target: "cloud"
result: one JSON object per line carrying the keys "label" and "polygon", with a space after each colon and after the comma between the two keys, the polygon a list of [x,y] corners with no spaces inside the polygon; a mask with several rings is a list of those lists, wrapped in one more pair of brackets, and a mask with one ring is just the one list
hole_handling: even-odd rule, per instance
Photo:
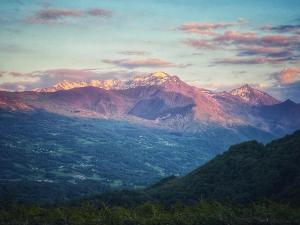
{"label": "cloud", "polygon": [[266,35],[268,36],[264,36],[259,39],[258,42],[261,42],[262,45],[269,46],[267,45],[276,46],[283,46],[290,45],[299,44],[299,37],[297,36],[292,36],[274,35]]}
{"label": "cloud", "polygon": [[65,18],[72,17],[77,17],[82,16],[82,12],[78,10],[72,9],[51,8],[50,8],[48,9],[43,9],[37,12],[32,16],[27,18],[26,21],[30,23],[43,23],[56,22],[61,20]]}
{"label": "cloud", "polygon": [[54,83],[61,80],[79,81],[88,81],[94,79],[111,79],[123,77],[128,77],[128,75],[133,73],[125,70],[109,71],[104,71],[96,68],[90,69],[75,69],[61,68],[57,68],[59,69],[43,70],[35,71],[28,73],[14,72],[3,72],[9,76],[11,76],[17,78],[25,78],[23,79],[33,78],[44,81],[45,82],[49,81]]}
{"label": "cloud", "polygon": [[228,31],[224,32],[226,33],[217,36],[213,41],[220,43],[227,44],[231,44],[250,45],[271,46],[287,46],[299,44],[299,37],[297,36],[274,35],[272,35],[258,36],[257,33],[253,32],[248,32]]}
{"label": "cloud", "polygon": [[263,30],[274,31],[274,32],[283,33],[291,32],[292,33],[300,34],[300,24],[295,24],[297,25],[287,25],[271,26],[266,26],[262,27]]}
{"label": "cloud", "polygon": [[10,91],[15,91],[32,90],[36,88],[42,88],[52,86],[64,80],[77,81],[90,81],[94,79],[125,79],[136,75],[140,72],[131,72],[126,70],[108,71],[103,71],[96,69],[75,69],[59,68],[61,69],[56,69],[40,71],[35,71],[30,73],[12,72],[5,72],[3,73],[16,79],[14,82],[7,82],[0,84],[0,89]]}
{"label": "cloud", "polygon": [[[228,30],[222,33],[216,33],[213,37],[204,39],[186,39],[183,43],[198,50],[225,50],[229,52],[233,52],[241,58],[235,59],[226,59],[216,60],[217,63],[226,64],[250,64],[273,63],[277,63],[286,62],[293,63],[300,59],[300,36],[294,35],[260,35],[255,32],[244,32]],[[256,56],[253,58],[244,58],[248,56]]]}
{"label": "cloud", "polygon": [[0,71],[0,77],[3,76],[8,77],[12,77],[13,79],[17,78],[18,79],[28,79],[40,77],[37,74],[33,73],[24,73],[12,71],[11,72],[7,71]]}
{"label": "cloud", "polygon": [[77,80],[84,80],[88,78],[93,78],[97,76],[98,74],[97,72],[91,69],[67,69],[63,68],[61,69],[57,69],[42,71],[37,71],[32,74],[36,74],[38,76],[46,76],[49,78],[56,78],[58,77],[62,79]]}
{"label": "cloud", "polygon": [[254,32],[245,32],[231,31],[227,31],[222,34],[218,35],[217,37],[213,39],[213,41],[221,43],[236,44],[245,44],[250,43],[252,44],[256,42],[257,38],[257,34]]}
{"label": "cloud", "polygon": [[62,80],[79,81],[89,81],[93,79],[111,79],[130,76],[132,73],[123,70],[113,71],[105,71],[97,69],[77,69],[59,68],[61,69],[56,69],[41,71],[36,71],[31,73],[30,72],[31,76],[39,77],[43,83],[48,83],[51,85],[53,85],[49,83],[57,83],[57,82]]}
{"label": "cloud", "polygon": [[68,18],[75,18],[87,16],[98,17],[110,17],[113,13],[109,10],[104,9],[100,8],[93,8],[85,10],[74,9],[64,8],[48,8],[46,9],[42,9],[38,11],[32,16],[26,18],[25,21],[29,23],[44,24],[56,23],[61,22]]}
{"label": "cloud", "polygon": [[170,63],[170,62],[155,58],[151,58],[147,59],[142,59],[134,60],[126,59],[116,60],[112,60],[106,59],[102,61],[105,63],[112,64],[118,66],[128,68],[133,68],[146,67],[150,68],[157,67],[170,67],[175,66],[174,64]]}
{"label": "cloud", "polygon": [[215,30],[220,29],[222,29],[230,27],[242,25],[247,23],[247,21],[242,19],[239,20],[235,22],[221,22],[217,23],[201,22],[194,22],[183,24],[177,27],[177,31],[178,30],[188,33],[192,33],[204,35],[214,35],[216,34]]}
{"label": "cloud", "polygon": [[279,99],[285,100],[286,99],[290,99],[296,102],[300,103],[300,67],[287,67],[276,73],[272,73],[270,76],[271,81],[275,81],[272,86],[271,86],[266,90],[269,92],[274,96],[278,98]]}
{"label": "cloud", "polygon": [[28,77],[26,78],[31,77],[32,77],[32,74],[28,73],[29,74],[17,72],[9,72],[8,75],[18,78],[18,77],[21,78]]}
{"label": "cloud", "polygon": [[86,14],[97,17],[111,17],[112,15],[112,11],[100,8],[93,8],[88,10],[87,9]]}
{"label": "cloud", "polygon": [[139,55],[137,56],[142,55],[148,55],[149,53],[145,51],[140,51],[128,50],[126,51],[120,51],[120,54],[127,55]]}
{"label": "cloud", "polygon": [[264,57],[260,57],[258,58],[231,58],[215,59],[214,63],[219,64],[239,64],[243,65],[248,64],[248,65],[255,64],[261,64],[265,63],[276,64],[284,63],[282,62],[287,61],[291,58],[272,58]]}
{"label": "cloud", "polygon": [[247,56],[260,55],[270,57],[283,57],[292,56],[292,53],[290,49],[283,47],[268,47],[253,45],[249,46],[239,46],[237,49],[239,53],[237,54],[240,56]]}
{"label": "cloud", "polygon": [[284,69],[278,73],[276,74],[275,72],[274,76],[277,81],[282,85],[288,85],[300,80],[300,68],[294,67],[289,67]]}
{"label": "cloud", "polygon": [[18,81],[20,82],[9,82],[1,83],[0,86],[0,90],[3,91],[24,91],[33,84],[30,82],[22,81]]}
{"label": "cloud", "polygon": [[233,31],[229,30],[221,34],[216,34],[214,38],[208,39],[203,39],[197,40],[200,44],[203,43],[206,45],[216,46],[235,45],[242,45],[247,46],[251,45],[253,46],[274,47],[295,47],[299,46],[300,42],[300,37],[296,35],[264,35],[260,36],[255,32],[245,32]]}
{"label": "cloud", "polygon": [[191,39],[184,41],[185,44],[189,46],[193,47],[197,49],[216,50],[214,49],[216,49],[216,45],[213,43],[207,40],[200,40]]}

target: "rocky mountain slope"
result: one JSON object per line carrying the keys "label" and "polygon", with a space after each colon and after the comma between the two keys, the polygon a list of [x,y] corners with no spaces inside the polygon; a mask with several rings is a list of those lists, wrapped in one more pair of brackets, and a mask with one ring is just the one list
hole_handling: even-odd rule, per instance
{"label": "rocky mountain slope", "polygon": [[[299,117],[300,113],[299,105],[293,102],[291,108],[286,103],[282,103],[266,93],[255,89],[247,85],[229,92],[217,93],[191,86],[181,80],[176,76],[172,76],[162,72],[156,72],[145,76],[139,76],[129,80],[111,80],[84,82],[73,82],[65,81],[50,88],[24,92],[0,92],[0,108],[14,111],[43,110],[54,113],[70,116],[117,119],[138,122],[148,125],[156,125],[180,131],[197,131],[205,127],[217,124],[225,127],[250,126],[278,135],[292,131],[300,127]],[[273,106],[275,110],[272,115],[266,116]],[[280,119],[280,125],[276,126],[275,120],[270,118]]]}
{"label": "rocky mountain slope", "polygon": [[231,91],[230,92],[231,95],[236,96],[246,103],[254,105],[273,105],[281,102],[268,94],[261,91],[253,88],[247,84],[239,88],[235,89]]}

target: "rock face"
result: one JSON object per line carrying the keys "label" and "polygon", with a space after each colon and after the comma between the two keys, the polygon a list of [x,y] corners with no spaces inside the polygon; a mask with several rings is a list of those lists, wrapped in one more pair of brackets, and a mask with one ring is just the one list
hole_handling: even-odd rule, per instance
{"label": "rock face", "polygon": [[[0,108],[7,110],[36,110],[40,109],[59,114],[70,116],[125,119],[131,121],[140,121],[146,124],[154,124],[178,130],[198,130],[202,127],[214,125],[230,127],[239,126],[252,126],[272,133],[275,129],[279,134],[300,128],[300,112],[299,105],[291,101],[282,103],[266,93],[246,85],[232,91],[217,93],[204,89],[193,87],[182,81],[176,76],[172,76],[162,72],[156,72],[145,76],[139,76],[129,80],[94,80],[90,82],[76,82],[64,81],[49,88],[41,89],[29,92],[0,92]],[[280,120],[280,124],[275,123]]]}
{"label": "rock face", "polygon": [[268,94],[253,88],[247,84],[239,88],[235,89],[230,92],[231,95],[239,97],[241,100],[247,103],[254,105],[272,105],[278,103],[279,103],[279,101],[273,97],[269,95]]}

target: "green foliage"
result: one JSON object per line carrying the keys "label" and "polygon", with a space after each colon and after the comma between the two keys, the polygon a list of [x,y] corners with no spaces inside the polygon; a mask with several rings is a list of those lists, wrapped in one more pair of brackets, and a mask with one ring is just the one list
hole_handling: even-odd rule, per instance
{"label": "green foliage", "polygon": [[216,225],[220,224],[237,225],[297,225],[300,221],[300,209],[288,207],[287,205],[282,205],[271,202],[260,202],[251,204],[247,206],[241,207],[229,204],[223,204],[216,202],[200,202],[192,206],[185,206],[177,204],[167,207],[158,204],[148,203],[144,203],[133,208],[115,207],[108,207],[104,205],[100,207],[96,207],[88,202],[85,202],[81,205],[76,207],[72,206],[62,206],[43,208],[33,205],[27,205],[15,204],[5,208],[0,208],[0,225],[19,225],[23,224],[30,225],[40,225],[44,224],[51,225],[97,225],[101,224],[108,225]]}
{"label": "green foliage", "polygon": [[179,200],[187,203],[203,199],[224,201],[228,200],[239,203],[247,203],[261,199],[267,198],[300,206],[300,131],[293,134],[264,145],[254,141],[247,142],[230,147],[229,150],[218,156],[199,168],[184,177],[175,179],[153,186],[147,190],[147,194],[153,198],[167,203],[171,203]]}

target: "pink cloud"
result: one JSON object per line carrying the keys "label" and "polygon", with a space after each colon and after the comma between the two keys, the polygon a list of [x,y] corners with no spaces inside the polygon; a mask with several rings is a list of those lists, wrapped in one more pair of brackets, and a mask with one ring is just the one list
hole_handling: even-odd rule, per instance
{"label": "pink cloud", "polygon": [[213,41],[226,44],[236,44],[251,45],[272,46],[282,46],[299,44],[299,37],[297,36],[272,35],[260,36],[256,35],[258,34],[254,32],[246,32],[230,31],[226,31],[225,33],[220,35],[213,39]]}
{"label": "pink cloud", "polygon": [[43,9],[39,11],[37,11],[34,15],[29,17],[25,19],[26,22],[31,23],[39,23],[44,24],[62,22],[64,19],[69,18],[73,18],[86,16],[101,17],[110,17],[113,13],[109,10],[104,9],[100,8],[93,8],[85,10],[72,9],[62,8],[46,8],[48,9]]}
{"label": "pink cloud", "polygon": [[208,40],[196,40],[190,39],[183,42],[188,45],[197,49],[209,49],[211,50],[216,49],[216,45],[212,42]]}
{"label": "pink cloud", "polygon": [[258,39],[257,34],[254,32],[246,32],[230,31],[226,31],[225,33],[218,36],[213,40],[217,42],[228,43],[238,43],[236,44],[243,43],[255,43]]}
{"label": "pink cloud", "polygon": [[279,64],[287,60],[286,58],[272,58],[264,57],[261,57],[257,58],[231,58],[217,59],[216,58],[215,63],[220,64],[261,64],[266,63],[275,64]]}
{"label": "pink cloud", "polygon": [[291,84],[295,82],[300,80],[300,68],[294,67],[289,67],[284,69],[277,74],[275,74],[275,77],[277,81],[281,84],[286,85]]}
{"label": "pink cloud", "polygon": [[268,36],[263,36],[261,39],[262,42],[269,45],[288,45],[292,44],[300,42],[299,41],[299,37],[297,36],[292,36],[274,35],[266,35]]}
{"label": "pink cloud", "polygon": [[107,63],[112,64],[118,66],[129,68],[148,67],[152,68],[153,67],[167,67],[174,66],[174,64],[170,63],[170,62],[155,58],[149,58],[151,59],[146,59],[132,60],[128,59],[114,60],[110,60],[106,59],[102,61],[105,63]]}
{"label": "pink cloud", "polygon": [[[195,40],[191,39],[184,41],[185,44],[192,47],[196,49],[212,50],[221,49],[230,51],[237,52],[237,56],[243,57],[236,59],[225,59],[217,60],[216,63],[229,64],[243,64],[280,63],[285,61],[292,63],[297,62],[300,56],[299,51],[300,41],[300,37],[295,35],[260,35],[255,32],[247,32],[233,31],[229,30],[221,34],[217,33],[211,38]],[[244,58],[244,56],[258,56],[255,58]]]}
{"label": "pink cloud", "polygon": [[54,8],[50,8],[48,9],[43,9],[37,12],[31,17],[27,18],[26,22],[27,21],[31,23],[46,23],[60,20],[67,17],[78,17],[83,15],[81,11],[73,9],[66,9]]}
{"label": "pink cloud", "polygon": [[241,19],[236,22],[221,22],[217,23],[201,22],[193,22],[180,25],[177,29],[184,32],[189,33],[193,33],[205,35],[213,35],[217,34],[215,32],[216,29],[222,29],[234,26],[242,25],[248,22],[246,21]]}

